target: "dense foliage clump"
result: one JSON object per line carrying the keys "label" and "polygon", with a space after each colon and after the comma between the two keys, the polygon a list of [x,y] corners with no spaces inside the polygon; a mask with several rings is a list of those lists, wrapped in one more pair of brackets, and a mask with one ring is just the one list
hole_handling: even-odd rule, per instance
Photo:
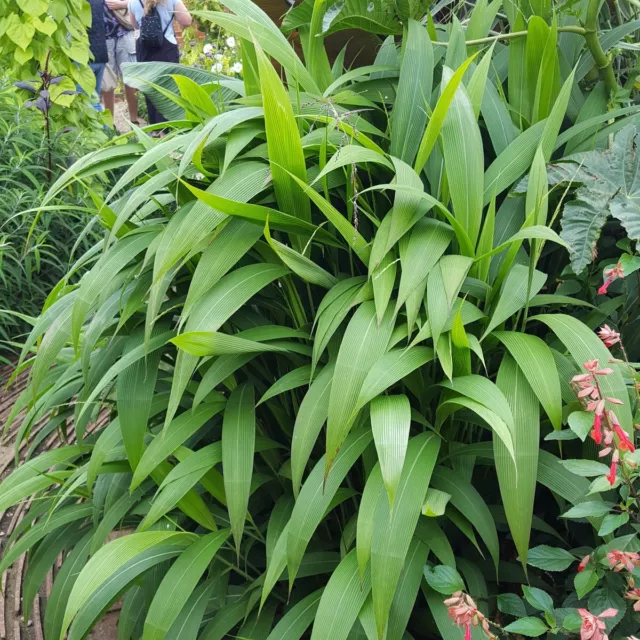
{"label": "dense foliage clump", "polygon": [[[39,584],[60,551],[65,556],[44,613],[46,639],[82,639],[112,602],[123,597],[119,638],[368,639],[571,636],[626,638],[638,630],[638,485],[636,353],[619,329],[634,308],[632,280],[621,261],[633,259],[634,233],[594,256],[597,238],[578,239],[576,201],[584,201],[581,183],[620,129],[616,150],[633,134],[637,116],[628,49],[612,50],[640,25],[626,20],[602,32],[599,3],[555,9],[547,3],[479,2],[458,15],[420,2],[305,1],[288,13],[282,29],[297,32],[304,58],[265,13],[248,0],[225,0],[226,10],[199,14],[231,35],[242,53],[242,79],[178,65],[130,65],[124,73],[172,119],[161,138],[140,129],[77,161],[51,185],[41,207],[100,172],[117,169],[120,176],[106,194],[90,193],[103,236],[78,261],[88,269],[76,287],[63,278],[24,344],[18,366],[31,376],[7,423],[20,421],[18,445],[43,416],[53,427],[72,421],[76,441],[33,457],[0,485],[0,510],[36,495],[28,521],[10,540],[0,565],[2,571],[29,549],[29,584]],[[350,28],[366,29],[381,39],[372,64],[345,69],[346,52],[330,62],[323,39]],[[639,167],[633,152],[625,163],[625,185]],[[126,534],[103,544],[116,529]]]}

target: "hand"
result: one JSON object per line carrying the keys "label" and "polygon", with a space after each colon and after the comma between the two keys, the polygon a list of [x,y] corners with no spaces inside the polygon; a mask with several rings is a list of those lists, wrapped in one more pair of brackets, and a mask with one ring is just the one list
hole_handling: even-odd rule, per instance
{"label": "hand", "polygon": [[123,9],[128,7],[128,1],[126,0],[105,0],[106,4],[108,8],[113,10],[116,9]]}

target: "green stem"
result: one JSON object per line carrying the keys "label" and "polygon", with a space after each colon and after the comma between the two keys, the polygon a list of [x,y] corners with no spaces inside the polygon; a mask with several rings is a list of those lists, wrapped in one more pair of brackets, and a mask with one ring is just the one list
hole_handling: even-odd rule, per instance
{"label": "green stem", "polygon": [[[573,25],[558,27],[557,32],[575,33],[584,37],[589,50],[604,82],[607,93],[610,97],[616,93],[618,86],[610,57],[603,50],[598,37],[598,18],[602,0],[590,0],[588,7],[585,27]],[[467,46],[490,44],[496,41],[501,41],[515,39],[528,36],[527,30],[512,32],[466,41]],[[640,6],[640,0],[633,0],[632,4],[636,7]],[[438,42],[439,45],[448,46],[449,42]]]}
{"label": "green stem", "polygon": [[[498,40],[509,40],[527,36],[528,32],[527,30],[522,30],[524,31],[511,32],[474,40],[467,40],[465,45],[470,46],[486,44],[490,44]],[[585,36],[587,31],[583,27],[572,25],[562,27],[558,27],[557,31],[562,32],[573,33]],[[448,46],[449,42],[439,42],[435,44],[444,46]]]}
{"label": "green stem", "polygon": [[590,0],[588,6],[584,37],[587,45],[602,79],[608,96],[611,97],[616,93],[618,86],[616,78],[613,69],[612,60],[603,50],[599,40],[597,32],[598,28],[598,16],[601,8],[602,0]]}

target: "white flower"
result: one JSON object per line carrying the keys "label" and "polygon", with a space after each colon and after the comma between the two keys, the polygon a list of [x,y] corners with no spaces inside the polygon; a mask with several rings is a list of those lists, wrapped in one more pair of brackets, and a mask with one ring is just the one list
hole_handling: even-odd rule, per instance
{"label": "white flower", "polygon": [[223,55],[219,53],[216,53],[214,56],[215,59],[219,61],[221,61],[223,59]]}
{"label": "white flower", "polygon": [[212,52],[213,50],[213,45],[211,44],[205,44],[203,48],[203,53],[207,54]]}
{"label": "white flower", "polygon": [[234,48],[236,44],[235,38],[233,36],[229,36],[226,40],[226,45],[230,48]]}
{"label": "white flower", "polygon": [[238,62],[235,62],[231,68],[231,71],[238,74],[242,72],[242,63]]}
{"label": "white flower", "polygon": [[219,73],[221,72],[223,67],[222,63],[218,62],[212,66],[214,72]]}
{"label": "white flower", "polygon": [[201,180],[200,181],[204,179],[204,175],[202,173],[198,172],[194,174],[194,178],[197,180]]}

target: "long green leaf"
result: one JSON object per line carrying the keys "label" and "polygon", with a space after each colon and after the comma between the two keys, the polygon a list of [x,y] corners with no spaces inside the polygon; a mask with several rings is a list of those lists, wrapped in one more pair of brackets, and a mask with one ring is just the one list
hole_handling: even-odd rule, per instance
{"label": "long green leaf", "polygon": [[70,593],[59,638],[62,640],[72,620],[117,570],[121,568],[138,556],[146,551],[166,546],[175,549],[176,545],[188,546],[194,539],[194,534],[168,531],[155,531],[133,534],[116,539],[105,546],[85,565],[77,579]]}
{"label": "long green leaf", "polygon": [[434,60],[432,43],[425,27],[415,20],[408,20],[402,50],[402,62],[400,68],[400,75],[395,103],[391,116],[391,141],[390,154],[412,165],[418,151],[420,137],[425,129],[429,102],[431,96]]}
{"label": "long green leaf", "polygon": [[[446,171],[449,184],[454,215],[466,232],[473,246],[475,246],[479,235],[482,217],[484,157],[481,136],[473,108],[465,88],[460,84],[455,94],[442,125],[442,145]],[[453,73],[445,67],[443,71],[443,81],[451,81]]]}
{"label": "long green leaf", "polygon": [[229,536],[230,530],[220,530],[220,531],[200,537],[187,548],[178,558],[166,573],[151,602],[144,625],[142,640],[160,640],[166,637],[169,630],[178,617],[183,607],[186,603],[220,547]]}
{"label": "long green leaf", "polygon": [[311,640],[322,640],[326,638],[334,638],[338,640],[346,640],[371,589],[371,580],[368,571],[361,582],[358,572],[356,551],[352,550],[343,560],[331,576],[321,596],[311,636]]}
{"label": "long green leaf", "polygon": [[537,476],[540,426],[539,415],[539,406],[535,395],[522,370],[510,356],[502,359],[496,383],[505,395],[514,417],[514,425],[513,434],[515,461],[511,458],[502,442],[494,438],[493,443],[496,469],[502,498],[509,527],[524,570],[526,569]]}
{"label": "long green leaf", "polygon": [[383,478],[392,510],[406,454],[411,418],[411,408],[408,398],[402,394],[397,396],[380,396],[372,401],[370,410],[372,430],[377,453]]}
{"label": "long green leaf", "polygon": [[291,444],[291,470],[294,496],[298,497],[304,471],[321,429],[328,416],[329,400],[332,381],[335,369],[334,364],[330,364],[324,367],[310,386],[302,401],[296,417]]}
{"label": "long green leaf", "polygon": [[306,183],[307,177],[303,151],[298,128],[287,92],[273,67],[258,44],[254,41],[256,52],[263,104],[265,113],[265,127],[271,172],[277,200],[280,207],[284,212],[307,221],[311,219],[309,200],[301,192],[299,187],[291,177],[291,173]]}
{"label": "long green leaf", "polygon": [[555,429],[560,429],[562,422],[562,402],[559,381],[555,361],[549,347],[538,337],[515,332],[495,332],[494,334],[507,348],[524,374],[546,412]]}
{"label": "long green leaf", "polygon": [[499,545],[496,527],[490,511],[482,497],[472,485],[464,480],[452,470],[439,466],[434,471],[432,477],[432,486],[451,495],[451,504],[469,518],[487,546],[497,569],[499,557]]}
{"label": "long green leaf", "polygon": [[236,388],[230,396],[225,409],[222,432],[222,458],[225,492],[227,497],[229,517],[236,547],[239,552],[250,493],[255,445],[255,402],[253,385],[247,383]]}
{"label": "long green leaf", "polygon": [[306,547],[323,517],[346,474],[360,456],[373,437],[368,427],[353,432],[348,436],[335,459],[329,473],[325,476],[326,463],[324,457],[319,460],[302,487],[288,525],[287,544],[287,564],[289,572],[289,584],[291,588],[301,563]]}
{"label": "long green leaf", "polygon": [[440,440],[434,433],[423,433],[410,440],[392,512],[385,497],[378,499],[371,548],[371,578],[373,605],[378,637],[383,638],[387,624],[392,603],[417,522],[419,518],[440,447]]}
{"label": "long green leaf", "polygon": [[352,412],[356,406],[359,395],[370,368],[385,351],[393,328],[394,316],[392,310],[388,308],[382,323],[378,323],[374,303],[365,301],[358,309],[348,325],[338,353],[330,394],[327,427],[326,472],[328,472],[339,450],[353,423]]}

